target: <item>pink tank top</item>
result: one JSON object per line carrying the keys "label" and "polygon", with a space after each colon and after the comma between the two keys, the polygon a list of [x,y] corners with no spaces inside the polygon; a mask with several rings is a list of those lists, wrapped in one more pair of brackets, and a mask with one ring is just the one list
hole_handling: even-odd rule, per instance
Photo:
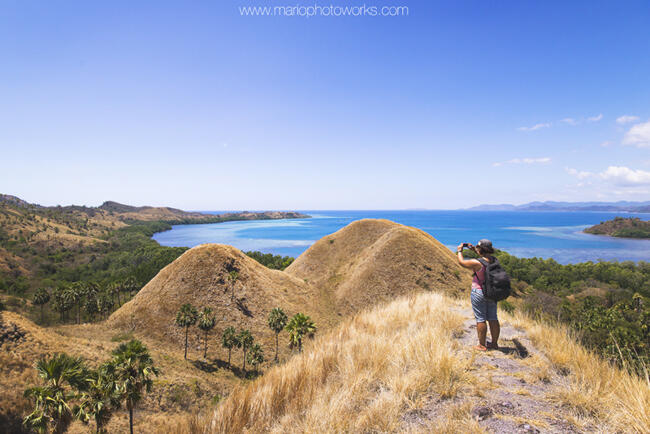
{"label": "pink tank top", "polygon": [[481,269],[474,274],[472,284],[472,289],[477,289],[482,291],[482,282],[484,282],[485,278],[485,267],[483,266],[482,265]]}

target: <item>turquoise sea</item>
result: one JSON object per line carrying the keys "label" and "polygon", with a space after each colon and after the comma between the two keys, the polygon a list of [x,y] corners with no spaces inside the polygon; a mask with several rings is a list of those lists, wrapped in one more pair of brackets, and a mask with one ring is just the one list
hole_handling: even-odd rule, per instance
{"label": "turquoise sea", "polygon": [[[191,247],[205,243],[220,243],[232,245],[244,251],[258,250],[263,252],[297,257],[319,239],[338,230],[353,221],[365,218],[383,218],[424,230],[451,249],[463,242],[475,243],[483,237],[493,241],[494,246],[516,256],[552,258],[561,263],[572,263],[601,260],[636,261],[650,261],[650,240],[635,240],[614,238],[585,234],[580,232],[585,228],[622,214],[620,213],[587,212],[447,211],[411,211],[407,210],[387,211],[324,211],[304,210],[300,211],[313,217],[306,219],[244,221],[210,224],[174,226],[172,230],[155,234],[153,238],[162,245]],[[637,216],[647,220],[650,216],[646,214],[625,214],[625,216]]]}

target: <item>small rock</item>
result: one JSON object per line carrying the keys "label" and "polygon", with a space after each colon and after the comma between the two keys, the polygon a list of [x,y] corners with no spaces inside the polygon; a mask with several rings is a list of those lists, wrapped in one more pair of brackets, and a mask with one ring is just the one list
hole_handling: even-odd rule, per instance
{"label": "small rock", "polygon": [[514,405],[510,402],[509,401],[505,401],[505,402],[500,403],[501,406],[505,408],[512,409],[514,408]]}
{"label": "small rock", "polygon": [[480,407],[477,407],[472,410],[472,413],[475,418],[479,421],[485,420],[493,415],[493,411],[491,408],[484,406]]}
{"label": "small rock", "polygon": [[541,432],[536,428],[528,424],[522,424],[518,426],[521,430],[521,432],[529,434],[537,434]]}

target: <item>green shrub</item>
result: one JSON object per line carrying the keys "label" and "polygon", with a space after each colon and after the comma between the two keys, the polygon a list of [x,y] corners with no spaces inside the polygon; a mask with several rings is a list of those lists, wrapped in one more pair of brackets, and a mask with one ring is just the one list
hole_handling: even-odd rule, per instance
{"label": "green shrub", "polygon": [[513,314],[515,310],[515,306],[511,303],[506,300],[503,300],[499,302],[499,306],[506,312],[510,314]]}

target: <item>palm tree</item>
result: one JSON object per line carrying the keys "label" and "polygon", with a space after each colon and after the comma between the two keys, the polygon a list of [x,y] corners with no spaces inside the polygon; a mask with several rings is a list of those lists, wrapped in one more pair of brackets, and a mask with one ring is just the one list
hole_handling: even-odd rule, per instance
{"label": "palm tree", "polygon": [[206,307],[199,313],[198,320],[198,328],[204,332],[205,339],[204,340],[205,345],[204,348],[204,360],[207,356],[208,336],[209,331],[213,329],[216,323],[215,315],[212,314],[213,309]]}
{"label": "palm tree", "polygon": [[228,281],[230,282],[231,290],[231,303],[234,299],[234,288],[239,276],[238,272],[233,270],[234,271],[230,271],[228,277]]}
{"label": "palm tree", "polygon": [[185,327],[185,353],[184,357],[187,361],[188,335],[189,327],[193,325],[197,322],[198,313],[195,307],[188,303],[183,305],[177,313],[175,321],[179,327]]}
{"label": "palm tree", "polygon": [[110,294],[106,291],[103,291],[97,295],[97,304],[98,310],[102,317],[103,318],[107,318],[114,306],[114,301]]}
{"label": "palm tree", "polygon": [[288,320],[287,316],[282,309],[278,308],[273,308],[269,314],[268,323],[269,327],[274,331],[276,338],[276,348],[274,361],[277,363],[278,361],[278,337],[280,332],[284,329],[286,325]]}
{"label": "palm tree", "polygon": [[285,328],[289,332],[290,342],[290,348],[297,346],[300,353],[302,350],[302,341],[305,336],[312,338],[317,329],[310,317],[302,313],[298,313],[293,316]]}
{"label": "palm tree", "polygon": [[44,317],[43,306],[50,301],[50,295],[46,288],[38,288],[35,293],[33,297],[33,304],[39,306],[40,306],[40,313],[41,325],[44,321]]}
{"label": "palm tree", "polygon": [[70,286],[67,293],[69,298],[71,302],[71,306],[77,305],[77,312],[76,323],[80,325],[80,312],[83,296],[85,292],[85,287],[84,283],[80,282],[76,282]]}
{"label": "palm tree", "polygon": [[102,365],[97,371],[93,371],[87,380],[88,385],[87,392],[82,395],[80,399],[80,403],[76,411],[76,415],[82,422],[87,423],[90,418],[94,419],[96,427],[96,434],[105,433],[104,427],[107,425],[115,410],[119,408],[121,397],[117,386],[115,377],[112,375],[114,371],[113,367],[110,362]]}
{"label": "palm tree", "polygon": [[48,359],[44,357],[36,362],[35,368],[39,377],[45,382],[44,386],[31,387],[25,391],[25,397],[34,399],[35,405],[33,412],[25,417],[23,424],[42,433],[47,432],[48,425],[51,425],[53,433],[63,433],[72,422],[74,415],[68,403],[77,397],[77,393],[70,389],[85,390],[85,380],[88,375],[88,371],[83,360],[79,357],[72,357],[64,353],[58,353]]}
{"label": "palm tree", "polygon": [[138,340],[131,340],[130,342],[121,344],[117,349],[113,351],[113,359],[107,366],[108,375],[114,376],[121,400],[125,400],[126,405],[129,415],[130,433],[133,434],[133,410],[141,399],[144,391],[150,392],[153,384],[152,375],[158,375],[159,371],[154,365],[147,348]]}
{"label": "palm tree", "polygon": [[236,338],[236,344],[238,348],[242,348],[243,354],[243,369],[242,369],[245,374],[246,370],[246,356],[248,348],[253,345],[254,339],[249,330],[241,330]]}
{"label": "palm tree", "polygon": [[133,294],[133,291],[137,291],[139,290],[139,286],[136,280],[133,276],[129,276],[129,277],[125,279],[123,283],[125,291],[128,291],[130,296],[134,295]]}
{"label": "palm tree", "polygon": [[224,330],[222,337],[222,346],[228,349],[228,364],[230,367],[231,361],[231,352],[233,347],[237,345],[236,331],[234,327],[230,326]]}
{"label": "palm tree", "polygon": [[58,286],[53,292],[54,303],[53,304],[54,310],[60,313],[60,318],[61,322],[64,322],[67,316],[66,313],[71,307],[70,301],[70,297],[66,294],[67,288],[63,286]]}
{"label": "palm tree", "polygon": [[121,306],[120,293],[120,292],[124,292],[123,285],[123,283],[119,281],[114,281],[116,282],[111,283],[109,288],[111,292],[115,295],[117,299],[117,303],[118,307]]}
{"label": "palm tree", "polygon": [[99,302],[97,296],[97,292],[92,287],[88,287],[86,295],[84,301],[84,309],[87,315],[91,321],[94,320],[95,316],[99,311]]}
{"label": "palm tree", "polygon": [[252,365],[255,370],[257,370],[257,366],[264,362],[264,358],[263,351],[260,345],[256,343],[251,346],[248,352],[247,357],[249,364]]}

